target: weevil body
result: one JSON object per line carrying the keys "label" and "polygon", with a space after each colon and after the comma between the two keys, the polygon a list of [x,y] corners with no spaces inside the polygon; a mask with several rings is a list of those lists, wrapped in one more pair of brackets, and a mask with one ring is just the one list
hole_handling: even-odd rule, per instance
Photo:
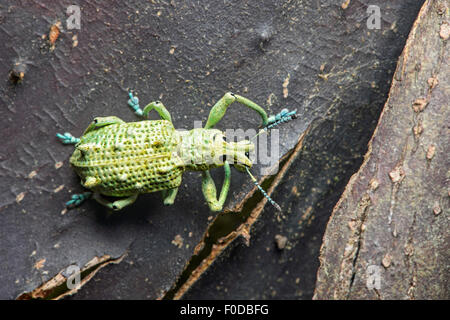
{"label": "weevil body", "polygon": [[[147,120],[127,123],[115,116],[95,118],[80,138],[75,138],[68,133],[56,135],[66,144],[75,144],[75,149],[69,162],[81,179],[81,184],[92,192],[74,195],[67,205],[77,205],[92,195],[100,203],[114,210],[119,210],[135,201],[139,194],[162,191],[163,201],[167,206],[173,203],[182,180],[182,173],[187,170],[202,171],[202,191],[211,210],[218,211],[222,209],[228,193],[230,184],[230,162],[241,171],[247,170],[253,166],[247,154],[255,147],[249,139],[238,142],[226,142],[224,134],[213,127],[224,115],[228,106],[236,101],[258,112],[265,128],[295,118],[295,111],[291,112],[284,110],[276,116],[268,117],[264,109],[253,102],[240,96],[228,93],[214,105],[204,128],[199,128],[188,131],[180,131],[175,129],[172,123],[170,114],[161,102],[152,102],[142,110],[139,106],[138,99],[130,93],[129,104],[139,116],[147,116],[150,111],[155,109],[163,120]],[[215,184],[208,170],[223,166],[225,171],[225,177],[218,199]],[[102,196],[116,197],[116,201],[109,201]]]}

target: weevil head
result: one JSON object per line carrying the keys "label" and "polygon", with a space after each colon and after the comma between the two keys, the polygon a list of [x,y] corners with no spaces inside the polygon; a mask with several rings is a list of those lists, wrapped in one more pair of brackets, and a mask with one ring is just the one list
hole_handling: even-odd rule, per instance
{"label": "weevil head", "polygon": [[225,134],[221,131],[216,129],[207,129],[197,128],[187,132],[183,132],[180,146],[178,153],[181,157],[186,168],[192,170],[206,170],[212,168],[219,167],[224,165],[225,160],[232,164],[239,170],[244,171],[246,167],[251,168],[253,163],[249,158],[249,152],[254,151],[254,144],[248,140],[244,140],[237,142],[227,142]]}

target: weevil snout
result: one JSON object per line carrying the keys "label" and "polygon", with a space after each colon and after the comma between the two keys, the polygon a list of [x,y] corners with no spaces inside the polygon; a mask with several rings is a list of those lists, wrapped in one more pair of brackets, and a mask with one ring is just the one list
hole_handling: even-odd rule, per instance
{"label": "weevil snout", "polygon": [[254,150],[255,148],[254,144],[248,140],[244,140],[237,142],[226,142],[225,154],[229,163],[234,165],[237,169],[241,171],[245,171],[245,168],[251,168],[253,164],[249,157],[250,156],[250,152]]}

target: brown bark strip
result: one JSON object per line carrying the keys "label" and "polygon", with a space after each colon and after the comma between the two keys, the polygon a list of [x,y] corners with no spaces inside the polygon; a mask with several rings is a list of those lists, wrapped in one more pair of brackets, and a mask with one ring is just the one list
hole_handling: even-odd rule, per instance
{"label": "brown bark strip", "polygon": [[44,283],[40,286],[32,291],[23,293],[16,298],[18,300],[44,299],[59,300],[67,296],[74,294],[83,287],[83,285],[90,281],[95,274],[101,269],[106,266],[110,264],[117,264],[121,262],[126,255],[126,253],[118,258],[112,258],[108,255],[100,257],[95,257],[91,260],[80,270],[80,274],[92,268],[92,270],[88,275],[80,279],[80,287],[69,290],[64,291],[60,294],[55,297],[51,297],[57,289],[65,284],[68,279],[63,275],[64,269],[55,276],[49,280]]}

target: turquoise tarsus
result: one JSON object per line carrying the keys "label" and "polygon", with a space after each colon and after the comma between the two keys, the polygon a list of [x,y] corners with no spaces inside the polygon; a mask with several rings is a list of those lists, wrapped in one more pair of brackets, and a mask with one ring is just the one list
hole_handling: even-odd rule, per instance
{"label": "turquoise tarsus", "polygon": [[80,139],[75,137],[69,133],[67,132],[63,134],[57,133],[56,135],[62,142],[64,144],[76,144],[81,141],[80,140]]}
{"label": "turquoise tarsus", "polygon": [[261,134],[265,132],[267,132],[274,127],[278,125],[289,121],[297,118],[296,114],[297,110],[289,111],[289,110],[285,108],[279,113],[275,115],[268,118],[268,124],[259,131],[260,132],[250,139],[251,140],[257,137]]}
{"label": "turquoise tarsus", "polygon": [[78,194],[73,194],[70,200],[66,202],[66,206],[77,206],[79,205],[87,199],[91,197],[93,193],[89,192],[84,192],[86,193]]}
{"label": "turquoise tarsus", "polygon": [[139,105],[139,101],[138,97],[134,96],[133,95],[130,91],[129,93],[129,96],[128,105],[134,110],[137,115],[142,116],[143,114],[143,112]]}
{"label": "turquoise tarsus", "polygon": [[278,125],[282,123],[284,123],[297,118],[296,114],[297,110],[290,111],[287,109],[283,109],[282,111],[274,116],[269,117],[268,125],[263,129],[265,130],[269,130]]}

